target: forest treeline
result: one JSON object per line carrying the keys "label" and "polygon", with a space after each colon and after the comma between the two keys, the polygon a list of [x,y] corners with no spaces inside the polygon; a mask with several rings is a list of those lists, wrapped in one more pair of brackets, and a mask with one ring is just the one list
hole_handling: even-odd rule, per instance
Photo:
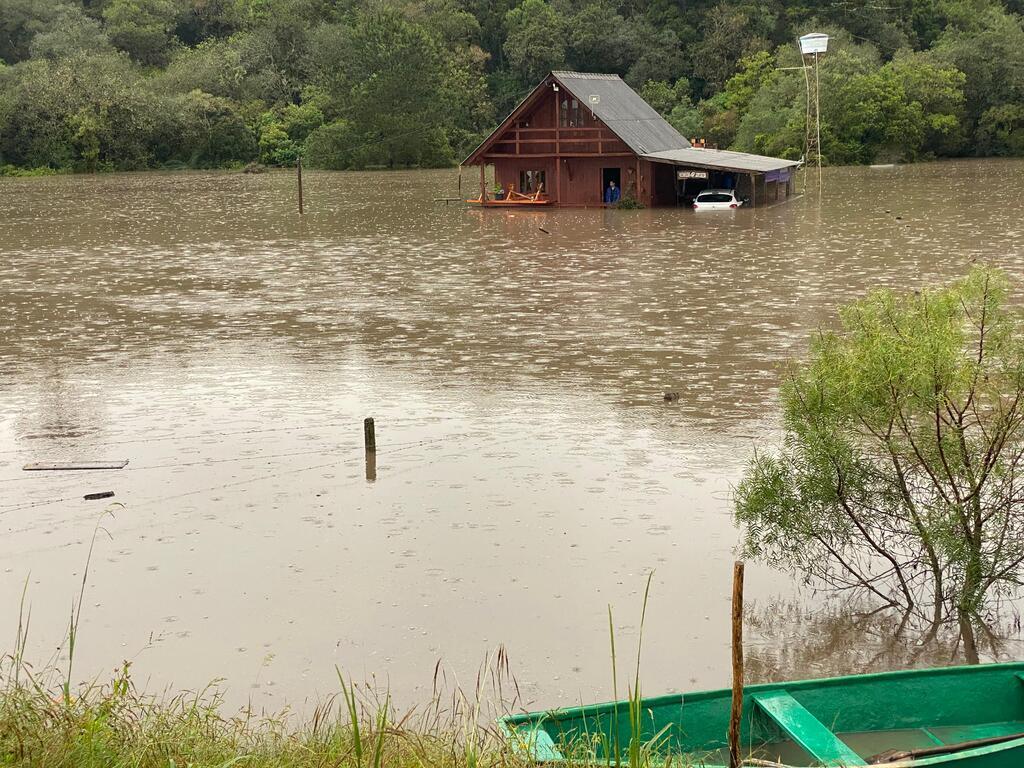
{"label": "forest treeline", "polygon": [[293,163],[300,154],[309,165],[331,169],[448,165],[465,155],[551,69],[619,73],[687,136],[704,137],[720,146],[796,159],[803,154],[805,89],[795,38],[809,31],[829,32],[833,39],[820,67],[823,156],[831,164],[906,161],[942,156],[1024,155],[1024,0],[0,0],[0,166],[7,170],[48,168],[80,171]]}

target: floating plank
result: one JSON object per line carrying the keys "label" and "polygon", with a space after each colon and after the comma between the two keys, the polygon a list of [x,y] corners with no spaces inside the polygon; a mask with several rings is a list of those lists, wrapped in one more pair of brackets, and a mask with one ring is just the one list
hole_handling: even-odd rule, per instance
{"label": "floating plank", "polygon": [[788,693],[782,689],[768,692],[755,694],[751,697],[759,708],[817,761],[828,766],[862,766],[867,764],[857,754]]}
{"label": "floating plank", "polygon": [[104,492],[91,493],[83,495],[84,500],[96,500],[108,498],[112,498],[115,495],[113,491],[106,491]]}
{"label": "floating plank", "polygon": [[59,471],[82,470],[110,470],[123,469],[130,462],[127,460],[114,460],[112,461],[90,461],[68,462],[38,462],[26,464],[22,469],[26,471]]}

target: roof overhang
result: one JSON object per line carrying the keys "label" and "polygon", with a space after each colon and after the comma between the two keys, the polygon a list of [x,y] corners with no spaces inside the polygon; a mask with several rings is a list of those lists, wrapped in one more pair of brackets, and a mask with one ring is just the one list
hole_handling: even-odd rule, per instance
{"label": "roof overhang", "polygon": [[799,166],[799,161],[724,150],[689,148],[648,154],[643,155],[643,158],[652,162],[714,170],[744,173],[755,173],[762,174]]}

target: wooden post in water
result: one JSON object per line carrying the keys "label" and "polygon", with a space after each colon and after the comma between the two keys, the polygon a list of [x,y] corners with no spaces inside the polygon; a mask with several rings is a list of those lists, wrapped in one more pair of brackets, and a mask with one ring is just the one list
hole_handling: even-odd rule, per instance
{"label": "wooden post in water", "polygon": [[366,480],[369,482],[375,482],[377,478],[376,471],[376,451],[375,428],[374,419],[369,417],[364,419],[364,436],[365,456]]}
{"label": "wooden post in water", "polygon": [[301,155],[297,159],[297,173],[298,195],[298,206],[300,215],[304,214],[303,188],[302,173],[302,164]]}
{"label": "wooden post in water", "polygon": [[744,670],[742,625],[743,617],[743,595],[744,563],[738,560],[734,565],[732,601],[732,670],[733,674],[731,711],[728,731],[729,757],[730,768],[740,768],[742,763],[740,751],[740,729],[743,701]]}
{"label": "wooden post in water", "polygon": [[374,419],[369,417],[364,420],[364,441],[366,453],[375,453],[376,449]]}

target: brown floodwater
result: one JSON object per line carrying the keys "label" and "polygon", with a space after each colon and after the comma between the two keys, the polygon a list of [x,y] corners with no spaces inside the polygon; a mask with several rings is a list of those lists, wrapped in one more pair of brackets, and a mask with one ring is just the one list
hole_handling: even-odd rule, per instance
{"label": "brown floodwater", "polygon": [[[295,706],[336,689],[335,668],[389,685],[403,703],[429,697],[437,660],[468,683],[491,649],[505,645],[524,700],[538,707],[611,697],[607,605],[612,604],[621,655],[632,655],[646,573],[655,570],[644,640],[645,694],[727,685],[730,575],[736,538],[729,497],[753,448],[776,440],[779,363],[803,350],[808,333],[833,321],[836,304],[879,286],[909,287],[961,275],[973,260],[990,260],[1024,278],[1024,161],[975,161],[826,172],[824,195],[756,211],[697,214],[689,210],[479,211],[432,201],[457,193],[457,172],[306,173],[306,217],[298,218],[292,174],[185,173],[0,180],[0,618],[13,642],[22,588],[32,609],[28,656],[38,663],[65,658],[61,643],[98,519],[111,501],[88,571],[75,677],[103,675],[127,658],[150,690],[196,688],[220,677],[229,702]],[[880,627],[820,598],[788,575],[751,564],[747,581],[752,678],[811,676],[950,659],[893,644]],[[121,471],[24,473],[27,462],[128,458]],[[368,481],[362,446],[362,419],[377,419],[376,480]],[[106,491],[115,499],[87,502],[82,495]]]}

